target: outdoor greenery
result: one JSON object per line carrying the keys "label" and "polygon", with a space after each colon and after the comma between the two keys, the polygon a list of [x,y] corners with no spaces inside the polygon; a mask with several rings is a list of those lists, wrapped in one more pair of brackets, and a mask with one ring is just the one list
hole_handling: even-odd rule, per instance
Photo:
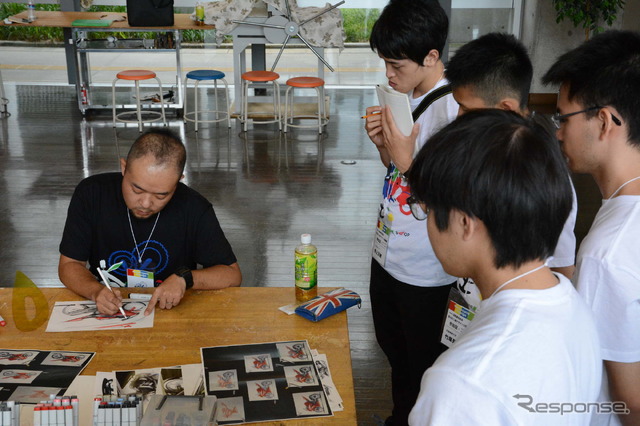
{"label": "outdoor greenery", "polygon": [[552,0],[557,14],[556,22],[560,22],[567,18],[577,29],[580,25],[585,31],[585,38],[588,39],[592,33],[596,34],[604,29],[598,25],[602,22],[610,26],[616,19],[618,10],[622,10],[624,6],[625,0]]}
{"label": "outdoor greenery", "polygon": [[[343,16],[344,26],[346,37],[346,42],[368,42],[372,26],[379,16],[379,9],[341,9]],[[52,43],[61,43],[63,39],[63,32],[61,28],[31,27],[18,25],[0,26],[0,40],[7,40]],[[0,3],[0,20],[21,12],[25,9],[25,4],[17,3]],[[106,38],[109,34],[119,38],[139,38],[152,37],[153,33],[112,33],[91,32],[93,38]],[[183,31],[183,41],[189,43],[202,43],[204,39],[204,32],[196,30]],[[126,6],[92,6],[88,11],[99,11],[121,13],[126,13]],[[59,5],[38,4],[35,10],[59,10]]]}

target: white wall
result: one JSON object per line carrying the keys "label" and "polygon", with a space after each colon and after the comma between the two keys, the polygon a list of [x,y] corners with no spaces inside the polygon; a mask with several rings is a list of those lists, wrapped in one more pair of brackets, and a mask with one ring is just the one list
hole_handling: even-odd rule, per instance
{"label": "white wall", "polygon": [[[557,92],[557,87],[543,86],[540,80],[543,75],[560,55],[582,43],[585,39],[584,29],[575,27],[566,20],[560,23],[556,23],[556,13],[550,0],[526,0],[523,15],[522,42],[528,49],[533,62],[534,74],[531,91],[533,93],[553,93]],[[619,16],[612,28],[620,28],[625,10]],[[639,10],[635,16],[636,24],[640,16]],[[627,1],[627,5],[632,2]]]}

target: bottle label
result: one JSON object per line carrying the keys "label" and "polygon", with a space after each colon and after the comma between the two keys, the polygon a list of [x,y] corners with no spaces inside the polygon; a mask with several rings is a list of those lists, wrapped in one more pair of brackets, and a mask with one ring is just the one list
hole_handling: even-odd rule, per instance
{"label": "bottle label", "polygon": [[200,5],[197,5],[196,8],[196,17],[198,21],[204,21],[205,15],[204,10],[204,6]]}
{"label": "bottle label", "polygon": [[317,254],[301,254],[295,253],[295,285],[299,288],[306,290],[309,290],[313,288],[317,285]]}

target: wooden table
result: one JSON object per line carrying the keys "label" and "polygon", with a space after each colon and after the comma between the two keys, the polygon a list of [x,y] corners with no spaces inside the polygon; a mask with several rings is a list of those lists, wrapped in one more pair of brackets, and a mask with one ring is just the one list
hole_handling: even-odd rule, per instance
{"label": "wooden table", "polygon": [[[8,323],[0,331],[0,348],[16,349],[92,351],[97,354],[84,371],[84,375],[92,375],[99,371],[141,369],[202,362],[199,349],[203,347],[307,339],[311,348],[327,355],[333,379],[344,402],[345,410],[330,417],[260,424],[298,424],[302,425],[325,424],[356,424],[356,416],[347,319],[345,311],[316,323],[295,315],[287,316],[277,308],[294,302],[294,289],[289,287],[238,287],[214,291],[188,291],[180,305],[170,310],[156,310],[154,328],[82,332],[46,333],[47,321],[32,331],[21,331],[16,328],[14,316],[26,313],[28,319],[35,317],[35,306],[28,298],[26,303],[13,303],[13,289],[0,288],[0,313]],[[66,289],[40,289],[49,305],[49,314],[56,301],[84,300]]]}
{"label": "wooden table", "polygon": [[[142,31],[146,28],[150,27],[131,27],[126,20],[122,21],[114,22],[108,27],[75,27],[71,25],[73,21],[79,19],[99,19],[104,16],[111,17],[121,16],[126,18],[126,13],[108,12],[80,12],[58,11],[46,11],[36,10],[36,20],[30,23],[22,24],[10,24],[16,26],[24,26],[74,28],[100,28],[101,30],[116,29],[129,29]],[[197,25],[194,21],[190,19],[191,14],[174,14],[174,26],[152,27],[153,29],[174,30],[210,30],[215,28],[210,25]],[[27,10],[13,16],[11,16],[18,19],[27,18]]]}
{"label": "wooden table", "polygon": [[[22,24],[12,23],[16,26],[71,28],[71,36],[68,43],[72,52],[75,71],[76,89],[78,108],[84,115],[88,109],[112,109],[111,92],[98,95],[98,91],[92,89],[89,57],[89,53],[110,52],[131,52],[135,54],[161,52],[175,52],[176,74],[175,81],[163,81],[163,86],[170,88],[174,85],[177,93],[175,97],[176,101],[165,104],[165,108],[172,108],[182,111],[184,97],[182,84],[181,47],[181,32],[185,30],[212,30],[215,26],[207,25],[198,25],[190,18],[191,14],[174,14],[174,25],[161,27],[138,27],[130,26],[126,20],[126,13],[106,12],[85,12],[43,11],[37,10],[35,21]],[[124,39],[118,34],[118,39],[112,42],[105,40],[91,40],[88,34],[92,32],[106,33],[119,33],[146,32],[155,33],[157,37],[162,33],[173,33],[173,47],[162,47],[154,46],[153,40],[130,40]],[[125,18],[125,21],[114,21],[107,27],[85,26],[72,26],[73,21],[80,19],[87,20],[96,20],[102,18],[109,20]],[[123,103],[117,102],[118,107],[131,109],[135,108],[135,104],[128,101]],[[11,17],[17,20],[26,19],[28,15],[28,11],[24,11]],[[146,104],[144,108],[157,109],[161,108],[159,103]],[[1,20],[0,25],[5,25]]]}

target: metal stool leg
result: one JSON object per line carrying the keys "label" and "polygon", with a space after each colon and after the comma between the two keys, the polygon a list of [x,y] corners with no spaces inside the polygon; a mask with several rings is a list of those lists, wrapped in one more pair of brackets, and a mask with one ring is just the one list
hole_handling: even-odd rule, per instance
{"label": "metal stool leg", "polygon": [[242,92],[243,99],[242,100],[242,105],[243,115],[240,115],[244,118],[243,127],[244,131],[246,132],[248,128],[248,99],[249,83],[247,82],[243,82],[244,88]]}
{"label": "metal stool leg", "polygon": [[198,129],[198,89],[199,81],[197,80],[195,81],[194,90],[194,103],[195,101],[194,108],[194,114],[195,130],[197,133]]}
{"label": "metal stool leg", "polygon": [[216,112],[215,114],[215,118],[216,120],[219,119],[218,104],[218,97],[217,80],[214,80],[214,99],[215,107],[214,107]]}
{"label": "metal stool leg", "polygon": [[225,94],[226,104],[227,118],[228,128],[231,128],[230,116],[231,108],[230,110],[230,105],[229,92],[228,85],[225,79],[222,79],[223,82],[225,87]]}
{"label": "metal stool leg", "polygon": [[322,107],[321,103],[323,102],[321,99],[321,92],[319,87],[315,87],[318,99],[318,109],[317,113],[318,117],[318,133],[322,135],[322,119],[321,115]]}
{"label": "metal stool leg", "polygon": [[274,97],[276,100],[276,112],[277,110],[276,118],[278,122],[278,125],[279,131],[282,131],[282,125],[281,118],[282,120],[281,107],[280,90],[279,85],[276,80],[273,81],[274,85]]}
{"label": "metal stool leg", "polygon": [[160,99],[161,111],[162,119],[164,126],[167,126],[166,118],[165,116],[164,103],[163,90],[161,82],[156,76],[155,78],[158,83],[160,91]]}
{"label": "metal stool leg", "polygon": [[188,79],[185,77],[183,86],[184,90],[184,98],[183,121],[186,125],[187,121],[187,119],[186,119],[188,111],[188,106],[187,108],[188,102]]}
{"label": "metal stool leg", "polygon": [[142,132],[142,128],[141,109],[140,95],[139,88],[139,81],[135,79],[136,99],[137,116],[138,122],[139,132]]}
{"label": "metal stool leg", "polygon": [[285,111],[284,120],[284,130],[283,128],[284,133],[287,133],[288,129],[288,119],[289,121],[291,114],[292,116],[292,107],[293,101],[292,99],[290,104],[290,93],[292,89],[292,86],[288,86],[286,91],[285,94],[285,108],[284,113]]}
{"label": "metal stool leg", "polygon": [[116,125],[116,109],[115,90],[115,86],[116,82],[120,79],[117,78],[113,80],[112,85],[112,102],[113,122],[113,126],[115,129]]}

